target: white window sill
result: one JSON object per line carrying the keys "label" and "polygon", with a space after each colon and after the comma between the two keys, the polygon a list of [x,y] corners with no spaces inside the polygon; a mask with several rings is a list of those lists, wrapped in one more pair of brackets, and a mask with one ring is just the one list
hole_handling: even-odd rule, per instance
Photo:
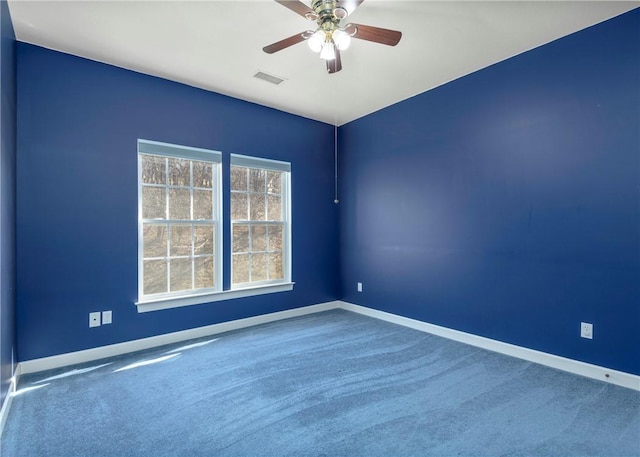
{"label": "white window sill", "polygon": [[266,294],[288,291],[292,290],[295,283],[292,282],[288,283],[282,283],[256,286],[197,295],[191,295],[179,297],[165,297],[152,300],[143,300],[135,303],[139,313],[207,303]]}

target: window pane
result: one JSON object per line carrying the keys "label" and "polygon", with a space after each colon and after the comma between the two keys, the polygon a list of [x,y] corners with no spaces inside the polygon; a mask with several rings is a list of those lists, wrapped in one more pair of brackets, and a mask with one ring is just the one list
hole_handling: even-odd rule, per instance
{"label": "window pane", "polygon": [[192,229],[190,225],[172,225],[170,229],[170,256],[187,256],[191,255],[191,251]]}
{"label": "window pane", "polygon": [[215,237],[214,226],[200,225],[194,225],[194,255],[212,254],[214,253]]}
{"label": "window pane", "polygon": [[248,207],[247,194],[241,193],[231,192],[231,216],[232,220],[248,220]]}
{"label": "window pane", "polygon": [[190,220],[190,191],[187,189],[169,189],[169,218],[175,220]]}
{"label": "window pane", "polygon": [[206,288],[210,288],[214,287],[214,266],[213,257],[204,257],[200,258],[195,258],[195,288],[198,289]]}
{"label": "window pane", "polygon": [[169,184],[173,186],[190,186],[190,169],[189,165],[190,161],[185,159],[170,158],[168,159],[169,169]]}
{"label": "window pane", "polygon": [[249,226],[244,225],[233,224],[233,253],[242,252],[249,252]]}
{"label": "window pane", "polygon": [[265,194],[250,194],[250,220],[265,220]]}
{"label": "window pane", "polygon": [[239,167],[231,166],[231,190],[246,191],[248,190],[247,185],[247,177],[248,169],[243,167]]}
{"label": "window pane", "polygon": [[141,155],[142,167],[142,182],[152,184],[166,184],[166,158],[147,155]]}
{"label": "window pane", "polygon": [[260,253],[256,254],[252,254],[251,273],[251,281],[262,281],[268,279],[267,264],[267,254]]}
{"label": "window pane", "polygon": [[270,225],[268,228],[268,239],[269,245],[268,247],[269,251],[278,251],[282,250],[283,246],[283,233],[282,226],[276,225]]}
{"label": "window pane", "polygon": [[269,271],[269,279],[273,280],[274,279],[284,279],[283,259],[282,252],[277,253],[270,253],[268,261],[269,263],[268,267]]}
{"label": "window pane", "polygon": [[173,291],[192,289],[192,262],[190,258],[186,259],[172,259],[170,262],[170,290]]}
{"label": "window pane", "polygon": [[268,195],[267,200],[268,198],[268,215],[267,219],[270,220],[279,221],[283,220],[282,212],[281,197],[278,195]]}
{"label": "window pane", "polygon": [[[139,284],[142,301],[146,295],[176,292],[174,296],[187,296],[195,290],[222,288],[215,278],[216,272],[220,276],[222,253],[216,252],[222,241],[215,231],[219,221],[215,219],[221,209],[218,205],[221,165],[215,161],[219,159],[218,154],[212,155],[210,161],[203,155],[196,160],[192,159],[187,146],[182,153],[179,145],[169,145],[172,152],[167,156],[144,153],[143,140],[138,140],[138,152],[140,168],[139,191],[141,207],[139,265]],[[244,205],[239,208],[244,211],[244,220],[249,218],[248,183],[248,168],[242,168],[239,174],[244,174]]]}
{"label": "window pane", "polygon": [[281,194],[281,188],[282,172],[268,171],[267,174],[267,192],[274,194]]}
{"label": "window pane", "polygon": [[255,169],[251,168],[249,171],[249,188],[251,192],[255,192],[264,193],[266,190],[265,184],[266,182],[266,170],[260,169]]}
{"label": "window pane", "polygon": [[143,294],[151,294],[167,292],[167,264],[166,260],[151,260],[147,261],[144,261],[143,265],[144,271]]}
{"label": "window pane", "polygon": [[192,161],[193,173],[193,187],[212,188],[213,186],[213,164],[205,162],[197,161]]}
{"label": "window pane", "polygon": [[267,236],[266,238],[267,230],[267,225],[255,225],[251,227],[251,248],[252,252],[261,251],[267,251]]}
{"label": "window pane", "polygon": [[157,257],[165,257],[167,254],[167,229],[166,225],[148,224],[144,224],[143,231],[143,240],[144,258]]}
{"label": "window pane", "polygon": [[205,219],[209,220],[212,219],[213,211],[213,206],[212,191],[204,190],[193,190],[193,212],[194,210],[193,219]]}
{"label": "window pane", "polygon": [[232,262],[233,266],[233,284],[249,282],[249,254],[233,254]]}
{"label": "window pane", "polygon": [[165,187],[150,187],[144,186],[142,189],[143,219],[166,219],[166,202]]}

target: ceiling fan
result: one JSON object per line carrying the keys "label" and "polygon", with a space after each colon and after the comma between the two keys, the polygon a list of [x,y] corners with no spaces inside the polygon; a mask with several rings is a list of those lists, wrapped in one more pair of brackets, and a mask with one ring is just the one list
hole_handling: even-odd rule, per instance
{"label": "ceiling fan", "polygon": [[402,33],[398,31],[354,23],[348,23],[341,27],[341,21],[347,18],[364,0],[313,0],[311,8],[298,0],[274,0],[278,3],[309,20],[317,22],[317,30],[308,30],[264,47],[264,52],[271,54],[306,40],[312,51],[320,53],[320,58],[326,61],[327,73],[336,73],[342,69],[340,53],[348,48],[352,37],[377,43],[394,46],[401,40]]}

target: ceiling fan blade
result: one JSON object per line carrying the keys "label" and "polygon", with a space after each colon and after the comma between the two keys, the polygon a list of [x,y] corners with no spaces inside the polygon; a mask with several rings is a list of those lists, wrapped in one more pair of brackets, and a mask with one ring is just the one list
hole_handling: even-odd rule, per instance
{"label": "ceiling fan blade", "polygon": [[348,14],[352,14],[355,10],[364,0],[339,0],[338,2],[339,6],[340,6],[347,10]]}
{"label": "ceiling fan blade", "polygon": [[328,73],[330,74],[335,73],[341,70],[342,68],[340,52],[336,47],[335,52],[335,59],[326,61],[327,69]]}
{"label": "ceiling fan blade", "polygon": [[317,17],[316,13],[305,4],[297,0],[274,0],[278,3],[282,5],[296,13],[310,20],[315,20]]}
{"label": "ceiling fan blade", "polygon": [[376,27],[359,24],[350,23],[345,26],[345,28],[348,32],[351,28],[356,28],[356,32],[352,36],[355,38],[393,46],[397,45],[402,36],[402,32]]}
{"label": "ceiling fan blade", "polygon": [[306,32],[304,33],[300,33],[284,39],[264,47],[263,51],[269,54],[271,54],[291,46],[306,40],[309,37],[306,37]]}

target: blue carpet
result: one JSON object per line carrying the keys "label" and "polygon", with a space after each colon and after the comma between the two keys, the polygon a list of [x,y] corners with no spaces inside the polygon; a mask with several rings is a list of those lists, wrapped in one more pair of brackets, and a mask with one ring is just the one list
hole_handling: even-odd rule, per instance
{"label": "blue carpet", "polygon": [[2,439],[2,457],[177,456],[359,456],[640,456],[640,392],[576,376],[349,312],[338,310],[273,323],[69,368],[22,376]]}

